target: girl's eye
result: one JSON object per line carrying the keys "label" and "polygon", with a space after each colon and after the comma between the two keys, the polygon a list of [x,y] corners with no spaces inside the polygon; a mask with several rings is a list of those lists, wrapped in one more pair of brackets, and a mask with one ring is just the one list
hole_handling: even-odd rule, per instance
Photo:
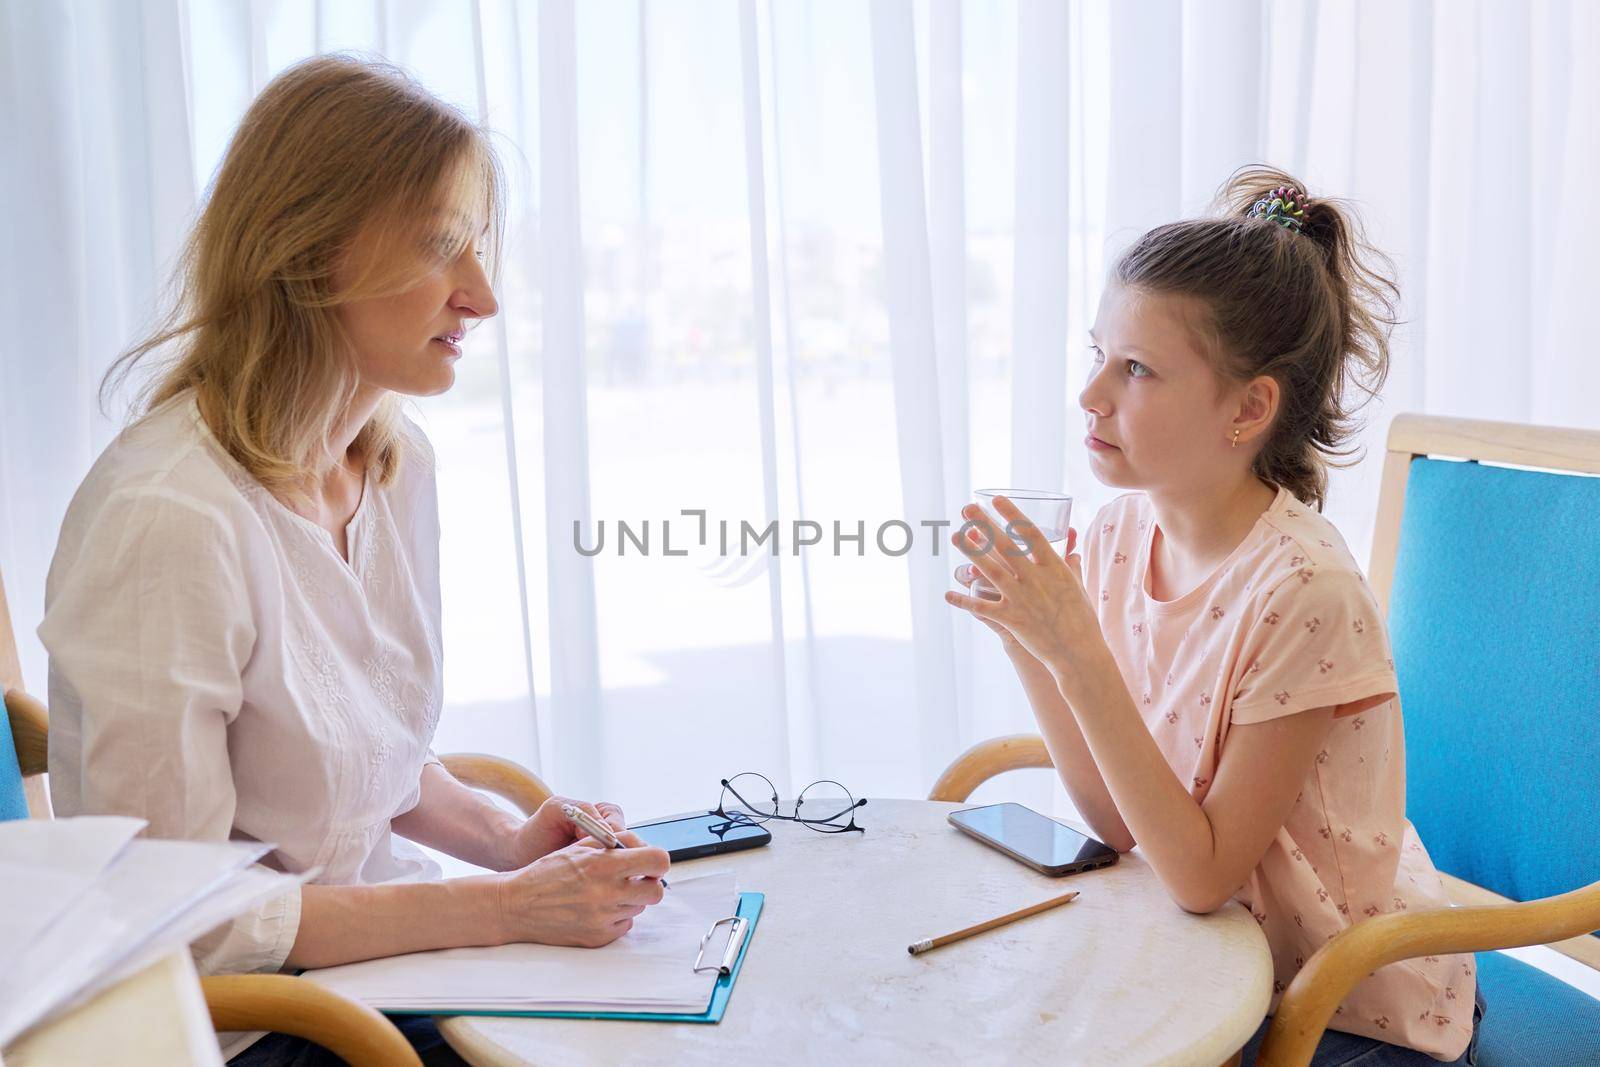
{"label": "girl's eye", "polygon": [[[1148,368],[1144,365],[1135,360],[1128,360],[1128,369],[1131,377],[1140,378],[1149,376],[1150,372]],[[1136,370],[1142,373],[1135,373]]]}
{"label": "girl's eye", "polygon": [[1097,364],[1104,362],[1104,352],[1097,346],[1090,346],[1091,361]]}

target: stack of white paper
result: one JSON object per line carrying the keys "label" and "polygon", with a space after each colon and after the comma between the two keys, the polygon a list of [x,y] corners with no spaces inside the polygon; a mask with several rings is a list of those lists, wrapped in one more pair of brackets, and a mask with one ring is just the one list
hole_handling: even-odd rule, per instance
{"label": "stack of white paper", "polygon": [[266,899],[288,891],[305,877],[284,875],[253,865],[272,845],[234,842],[217,843],[134,839],[147,823],[131,817],[88,817],[0,822],[0,961],[0,1048],[33,1026],[77,1004]]}
{"label": "stack of white paper", "polygon": [[713,969],[696,973],[694,965],[702,940],[717,920],[735,914],[739,897],[734,873],[719,872],[688,878],[673,878],[662,902],[641,913],[630,932],[604,948],[590,949],[527,944],[428,951],[308,971],[302,976],[381,1010],[451,1012],[490,1011],[566,1011],[698,1013],[708,1009],[730,924],[722,924],[704,956]]}

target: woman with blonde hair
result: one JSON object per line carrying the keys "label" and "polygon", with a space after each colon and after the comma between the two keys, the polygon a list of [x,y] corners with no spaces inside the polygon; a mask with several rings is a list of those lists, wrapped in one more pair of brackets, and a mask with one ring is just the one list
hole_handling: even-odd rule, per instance
{"label": "woman with blonde hair", "polygon": [[[99,457],[70,504],[49,575],[40,636],[50,655],[51,797],[59,814],[121,814],[147,819],[152,838],[271,842],[264,865],[312,878],[195,942],[203,974],[315,967],[413,951],[522,941],[598,946],[620,937],[645,907],[660,900],[668,856],[623,833],[632,848],[611,852],[576,837],[556,797],[523,821],[454,780],[430,749],[442,698],[438,516],[432,452],[422,431],[400,412],[400,397],[438,395],[452,386],[465,328],[497,312],[492,280],[504,217],[501,172],[485,132],[392,66],[333,55],[295,64],[270,83],[243,116],[185,249],[172,319],[112,365],[108,388],[148,354],[170,348],[172,357],[143,394],[139,417]],[[222,1035],[231,1064],[312,1063],[322,1050],[283,1035]],[[460,1063],[425,1016],[401,1024],[427,1063]],[[449,880],[413,842],[438,849],[495,873]],[[622,812],[604,803],[584,806],[622,831]]]}

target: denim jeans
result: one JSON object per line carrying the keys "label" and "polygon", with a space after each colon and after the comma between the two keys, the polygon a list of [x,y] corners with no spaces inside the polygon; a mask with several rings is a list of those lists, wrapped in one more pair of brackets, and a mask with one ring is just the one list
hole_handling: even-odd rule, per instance
{"label": "denim jeans", "polygon": [[[1330,1029],[1325,1032],[1312,1057],[1311,1067],[1439,1067],[1441,1062],[1423,1052],[1366,1037]],[[1476,1067],[1481,1022],[1487,1009],[1480,985],[1475,995],[1473,1034],[1463,1055],[1450,1063]],[[1242,1049],[1241,1067],[1252,1067],[1271,1020],[1270,1015]]]}
{"label": "denim jeans", "polygon": [[[227,1067],[345,1067],[345,1061],[330,1051],[305,1039],[272,1032],[228,1061]],[[415,1049],[425,1067],[467,1067],[467,1062],[451,1049],[439,1032],[432,1015],[399,1015],[388,1017]]]}

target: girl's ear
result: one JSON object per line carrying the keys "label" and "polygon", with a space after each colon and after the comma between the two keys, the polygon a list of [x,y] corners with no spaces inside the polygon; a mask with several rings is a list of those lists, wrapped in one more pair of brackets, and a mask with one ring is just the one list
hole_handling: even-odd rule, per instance
{"label": "girl's ear", "polygon": [[1233,429],[1239,430],[1240,441],[1248,441],[1266,433],[1274,421],[1281,400],[1281,388],[1277,380],[1269,375],[1261,375],[1247,383],[1241,396],[1238,412],[1233,422]]}

